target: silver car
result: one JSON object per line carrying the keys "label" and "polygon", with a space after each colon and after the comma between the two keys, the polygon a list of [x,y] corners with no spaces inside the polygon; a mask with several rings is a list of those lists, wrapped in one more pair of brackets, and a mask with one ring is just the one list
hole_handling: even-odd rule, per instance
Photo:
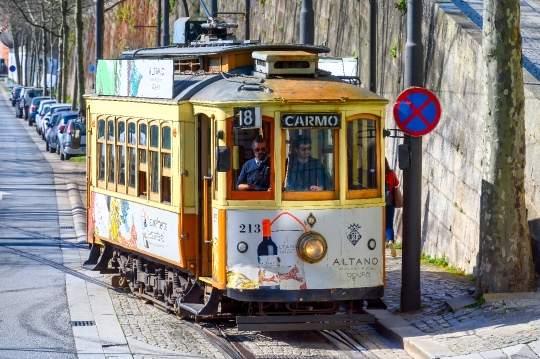
{"label": "silver car", "polygon": [[47,143],[46,148],[52,153],[56,151],[57,154],[60,154],[60,145],[63,141],[63,136],[68,123],[70,120],[77,119],[79,113],[71,111],[72,112],[59,112],[53,115],[50,122],[47,126],[49,130],[46,134],[47,139]]}
{"label": "silver car", "polygon": [[36,112],[35,118],[36,126],[36,131],[40,136],[42,133],[41,121],[45,114],[49,109],[52,104],[56,104],[58,102],[55,100],[49,100],[51,99],[47,100],[41,101]]}
{"label": "silver car", "polygon": [[70,111],[71,109],[71,104],[68,104],[64,103],[62,104],[53,104],[49,109],[49,110],[42,119],[41,122],[42,139],[46,141],[45,135],[47,131],[47,124],[50,120],[52,115],[59,112],[63,112]]}
{"label": "silver car", "polygon": [[[60,160],[69,160],[72,156],[86,155],[86,124],[83,120],[78,118],[79,119],[70,120],[64,132],[62,143],[60,145]],[[76,149],[72,148],[72,133],[75,128],[81,130],[81,135],[80,146]]]}

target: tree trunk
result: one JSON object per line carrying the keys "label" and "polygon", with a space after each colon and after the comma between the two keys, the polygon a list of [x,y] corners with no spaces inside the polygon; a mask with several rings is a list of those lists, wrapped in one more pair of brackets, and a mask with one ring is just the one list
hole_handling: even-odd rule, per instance
{"label": "tree trunk", "polygon": [[20,45],[18,39],[19,33],[17,32],[13,32],[13,38],[15,62],[17,77],[17,82],[18,84],[22,84],[21,76],[22,76],[21,66],[20,51]]}
{"label": "tree trunk", "polygon": [[47,80],[48,50],[49,49],[48,44],[48,34],[43,29],[42,36],[42,53],[43,57],[42,76],[42,81],[43,93],[46,94],[47,92]]}
{"label": "tree trunk", "polygon": [[25,42],[24,49],[25,47],[24,60],[24,86],[30,86],[31,84],[32,79],[28,78],[30,77],[29,70],[29,65],[30,43],[30,36],[28,33],[25,37]]}
{"label": "tree trunk", "polygon": [[84,67],[83,38],[83,31],[82,8],[82,0],[76,0],[76,44],[77,74],[78,96],[79,110],[85,113],[85,104],[83,96],[85,92],[84,71]]}
{"label": "tree trunk", "polygon": [[522,40],[520,32],[520,11],[519,0],[485,0],[484,5],[483,43],[484,59],[484,69],[487,77],[486,88],[485,131],[484,144],[483,177],[481,193],[479,266],[476,287],[478,293],[493,292],[513,292],[536,291],[530,236],[526,214],[524,180],[525,156],[524,99],[522,63]]}

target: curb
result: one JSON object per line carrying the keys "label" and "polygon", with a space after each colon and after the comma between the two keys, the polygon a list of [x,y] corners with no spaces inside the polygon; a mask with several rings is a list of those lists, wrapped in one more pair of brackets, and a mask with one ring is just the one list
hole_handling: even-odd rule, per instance
{"label": "curb", "polygon": [[82,202],[80,193],[79,188],[77,182],[73,181],[67,181],[66,184],[68,196],[71,204],[71,211],[73,216],[74,228],[76,236],[76,242],[77,244],[86,242],[86,208]]}
{"label": "curb", "polygon": [[436,359],[446,357],[456,356],[457,354],[452,351],[448,348],[442,345],[411,324],[406,320],[384,309],[365,309],[366,312],[375,316],[377,321],[372,326],[380,332],[384,336],[402,346],[405,351],[415,359]]}

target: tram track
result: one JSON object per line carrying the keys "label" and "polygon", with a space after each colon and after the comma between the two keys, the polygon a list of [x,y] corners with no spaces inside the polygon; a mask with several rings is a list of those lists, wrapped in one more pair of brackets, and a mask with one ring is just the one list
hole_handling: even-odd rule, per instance
{"label": "tram track", "polygon": [[[198,323],[194,323],[196,327],[204,333],[208,340],[221,350],[224,353],[232,359],[255,359],[259,357],[250,351],[247,346],[242,343],[246,340],[239,337],[241,335],[233,335],[227,334],[227,330],[235,325],[225,319],[215,319]],[[311,330],[340,352],[352,359],[380,359],[377,355],[373,354],[361,340],[350,330]],[[264,355],[264,359],[269,359],[269,355]]]}

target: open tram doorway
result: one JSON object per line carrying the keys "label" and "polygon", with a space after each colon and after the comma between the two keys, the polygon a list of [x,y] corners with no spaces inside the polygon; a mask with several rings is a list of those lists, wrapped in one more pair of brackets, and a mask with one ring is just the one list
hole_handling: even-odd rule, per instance
{"label": "open tram doorway", "polygon": [[212,186],[212,182],[218,179],[213,178],[212,157],[212,137],[211,133],[212,125],[212,119],[204,114],[199,114],[198,119],[199,124],[198,131],[198,152],[199,174],[198,188],[199,198],[199,229],[200,237],[199,248],[200,263],[201,267],[199,275],[203,277],[212,277],[212,199],[213,195]]}

